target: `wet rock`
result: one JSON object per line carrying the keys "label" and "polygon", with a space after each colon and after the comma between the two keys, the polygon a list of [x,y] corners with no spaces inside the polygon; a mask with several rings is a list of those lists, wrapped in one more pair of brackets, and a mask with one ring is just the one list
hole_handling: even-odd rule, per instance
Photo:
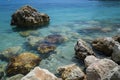
{"label": "wet rock", "polygon": [[23,77],[25,76],[21,74],[18,74],[16,75],[6,79],[7,80],[21,80],[22,76]]}
{"label": "wet rock", "polygon": [[39,67],[36,67],[25,76],[20,80],[58,80],[58,78],[53,74],[47,70],[45,69],[43,69]]}
{"label": "wet rock", "polygon": [[112,59],[114,61],[119,64],[120,64],[120,43],[116,42],[115,43],[115,44],[113,48]]}
{"label": "wet rock", "polygon": [[120,35],[115,35],[117,36],[113,36],[113,38],[114,40],[119,42],[120,44]]}
{"label": "wet rock", "polygon": [[74,50],[75,48],[75,53],[76,57],[82,59],[82,60],[86,58],[86,56],[91,55],[95,55],[91,48],[90,49],[86,42],[81,39],[79,39],[76,44]]}
{"label": "wet rock", "polygon": [[113,54],[113,49],[115,42],[112,38],[108,37],[104,38],[99,38],[95,39],[92,43],[93,48],[97,50],[102,52],[103,53],[108,56],[111,56],[112,52]]}
{"label": "wet rock", "polygon": [[37,50],[39,51],[37,52],[44,53],[42,54],[47,53],[54,51],[56,48],[57,47],[53,44],[45,43],[40,43],[38,46]]}
{"label": "wet rock", "polygon": [[30,36],[28,37],[27,38],[27,43],[31,46],[29,47],[35,48],[33,47],[37,46],[37,43],[42,41],[44,39],[42,37]]}
{"label": "wet rock", "polygon": [[84,61],[86,68],[92,64],[93,63],[101,59],[95,58],[97,57],[90,55],[92,56],[87,56]]}
{"label": "wet rock", "polygon": [[17,10],[12,16],[11,25],[16,25],[17,27],[21,27],[26,28],[27,27],[31,28],[31,26],[37,26],[46,25],[49,21],[50,20],[48,15],[47,14],[36,12],[38,11],[30,6],[26,5],[27,6],[24,6]]}
{"label": "wet rock", "polygon": [[49,35],[46,37],[45,38],[45,42],[53,44],[58,44],[62,43],[67,39],[63,36],[58,34],[54,35]]}
{"label": "wet rock", "polygon": [[61,78],[64,80],[85,80],[86,77],[84,73],[77,65],[73,64],[64,66],[58,68],[59,73],[61,74]]}
{"label": "wet rock", "polygon": [[107,77],[102,80],[120,80],[120,66],[115,67],[113,70],[111,70],[107,76],[105,76]]}
{"label": "wet rock", "polygon": [[103,78],[104,78],[108,75],[109,71],[113,69],[117,66],[118,66],[116,63],[111,60],[107,59],[102,59],[98,61],[97,61],[89,66],[86,70],[86,72],[87,80],[103,80]]}
{"label": "wet rock", "polygon": [[4,76],[4,72],[0,71],[0,80],[2,80],[3,76]]}
{"label": "wet rock", "polygon": [[11,47],[1,52],[0,55],[1,56],[7,59],[11,58],[11,57],[16,55],[20,53],[22,50],[21,46],[14,46],[16,47]]}
{"label": "wet rock", "polygon": [[39,58],[40,57],[32,53],[26,52],[25,53],[21,53],[21,54],[15,57],[14,58],[13,56],[8,64],[7,69],[6,67],[6,72],[7,76],[11,76],[17,74],[26,74],[33,68],[38,65],[41,59]]}

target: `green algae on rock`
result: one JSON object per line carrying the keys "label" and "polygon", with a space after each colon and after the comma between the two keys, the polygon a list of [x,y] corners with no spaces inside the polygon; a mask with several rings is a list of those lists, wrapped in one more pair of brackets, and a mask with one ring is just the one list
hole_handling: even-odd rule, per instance
{"label": "green algae on rock", "polygon": [[6,67],[6,72],[7,76],[12,76],[16,74],[26,74],[32,69],[36,66],[38,65],[41,60],[42,59],[38,56],[32,53],[28,52],[23,52],[25,53],[22,53],[19,55],[15,57],[14,58],[13,56],[8,64],[7,69]]}

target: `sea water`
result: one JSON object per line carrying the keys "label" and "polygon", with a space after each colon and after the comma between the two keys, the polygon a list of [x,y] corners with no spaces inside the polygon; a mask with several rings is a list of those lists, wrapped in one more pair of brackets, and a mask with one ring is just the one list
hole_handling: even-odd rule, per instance
{"label": "sea water", "polygon": [[[118,1],[110,1],[90,0],[58,0],[60,1],[54,0],[7,0],[0,0],[0,51],[2,51],[10,47],[18,46],[22,46],[24,45],[26,41],[26,37],[24,37],[20,36],[19,32],[13,30],[11,24],[10,26],[11,16],[16,10],[25,5],[29,5],[33,7],[39,11],[47,14],[50,16],[50,23],[47,27],[43,27],[36,30],[34,31],[37,32],[39,36],[43,37],[43,38],[51,34],[59,34],[64,36],[69,39],[67,40],[68,41],[64,43],[60,45],[59,45],[55,51],[55,53],[46,58],[41,61],[39,66],[47,69],[54,73],[56,73],[56,71],[57,67],[74,63],[78,64],[81,67],[83,67],[83,65],[79,60],[75,59],[74,48],[75,45],[77,40],[80,38],[84,40],[89,43],[94,39],[100,37],[110,36],[109,37],[116,35],[120,33],[120,2]],[[3,64],[2,61],[0,64]]]}

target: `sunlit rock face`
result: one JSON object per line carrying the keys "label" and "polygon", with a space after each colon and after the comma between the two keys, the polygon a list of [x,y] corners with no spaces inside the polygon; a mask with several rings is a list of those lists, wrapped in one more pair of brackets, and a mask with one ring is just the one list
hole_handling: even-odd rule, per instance
{"label": "sunlit rock face", "polygon": [[40,26],[45,25],[50,22],[48,21],[50,20],[48,15],[44,13],[42,13],[36,12],[38,11],[30,6],[26,5],[27,6],[24,6],[19,9],[14,13],[13,12],[11,23],[11,25],[17,25],[15,26],[20,27],[27,28],[25,27],[32,28],[34,26]]}

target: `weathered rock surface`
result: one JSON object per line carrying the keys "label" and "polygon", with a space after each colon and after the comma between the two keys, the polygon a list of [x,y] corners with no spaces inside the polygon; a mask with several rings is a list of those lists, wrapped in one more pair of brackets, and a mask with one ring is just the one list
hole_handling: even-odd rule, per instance
{"label": "weathered rock surface", "polygon": [[47,53],[54,51],[56,48],[56,46],[52,44],[44,43],[40,43],[38,46],[37,50],[41,53],[44,53],[42,54]]}
{"label": "weathered rock surface", "polygon": [[58,68],[59,73],[61,74],[61,78],[64,80],[85,80],[86,77],[84,73],[77,65],[73,64],[64,66]]}
{"label": "weathered rock surface", "polygon": [[104,38],[99,38],[95,39],[92,43],[93,48],[97,50],[102,52],[103,53],[108,56],[111,56],[112,52],[113,54],[113,49],[115,42],[112,38],[108,37]]}
{"label": "weathered rock surface", "polygon": [[38,65],[41,59],[39,58],[40,57],[32,53],[26,52],[25,53],[21,53],[21,54],[15,57],[11,58],[10,63],[9,61],[8,66],[6,70],[6,74],[9,76],[11,76],[17,74],[26,74],[33,68]]}
{"label": "weathered rock surface", "polygon": [[111,70],[107,76],[105,76],[107,77],[102,80],[120,80],[120,66],[115,67],[113,70]]}
{"label": "weathered rock surface", "polygon": [[86,56],[91,55],[95,55],[91,48],[89,48],[89,47],[86,42],[85,42],[81,39],[79,39],[76,44],[74,50],[75,48],[75,53],[76,57],[82,59],[82,60],[86,58]]}
{"label": "weathered rock surface", "polygon": [[117,36],[113,36],[113,38],[114,40],[119,42],[120,44],[120,35],[115,35]]}
{"label": "weathered rock surface", "polygon": [[87,80],[103,80],[103,78],[104,78],[108,75],[109,71],[113,69],[117,66],[118,66],[116,63],[111,60],[107,59],[102,59],[98,61],[97,61],[89,66],[86,70],[86,72]]}
{"label": "weathered rock surface", "polygon": [[37,10],[27,5],[25,6],[24,6],[15,12],[12,16],[11,25],[16,25],[17,27],[21,27],[26,28],[27,27],[31,28],[33,26],[39,26],[47,24],[49,21],[50,20],[48,15],[46,14],[37,12]]}
{"label": "weathered rock surface", "polygon": [[7,80],[21,80],[22,76],[23,77],[25,76],[21,74],[18,74],[16,75],[6,79]]}
{"label": "weathered rock surface", "polygon": [[45,69],[43,69],[39,67],[36,67],[25,76],[20,80],[58,80],[58,78],[53,74],[47,70]]}
{"label": "weathered rock surface", "polygon": [[115,44],[113,48],[112,59],[114,61],[119,64],[120,64],[120,43],[116,42],[115,43]]}
{"label": "weathered rock surface", "polygon": [[95,58],[97,57],[90,55],[92,56],[87,56],[84,61],[86,68],[92,64],[93,63],[101,59]]}

